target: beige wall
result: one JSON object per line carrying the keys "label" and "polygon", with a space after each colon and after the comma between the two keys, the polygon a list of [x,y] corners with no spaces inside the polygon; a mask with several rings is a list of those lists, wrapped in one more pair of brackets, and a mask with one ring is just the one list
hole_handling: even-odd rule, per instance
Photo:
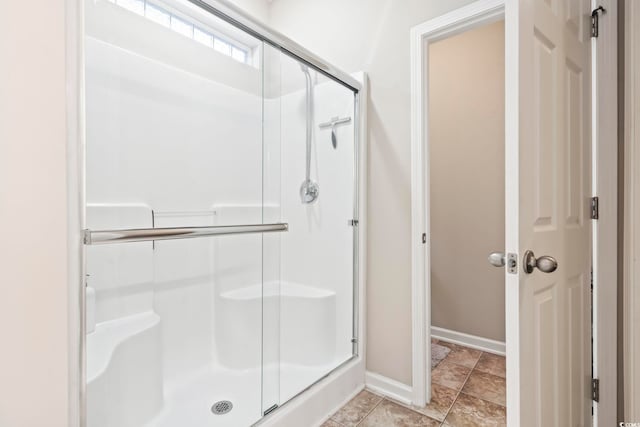
{"label": "beige wall", "polygon": [[68,427],[68,337],[66,144],[65,87],[65,0],[36,0],[28,2],[12,2],[0,15],[0,62],[2,66],[0,85],[0,239],[0,404],[0,426],[21,427],[47,426]]}
{"label": "beige wall", "polygon": [[429,125],[431,197],[432,325],[451,330],[500,341],[505,340],[504,289],[504,270],[490,266],[486,256],[493,251],[504,250],[504,21],[490,24],[432,44],[429,49]]}
{"label": "beige wall", "polygon": [[367,340],[367,369],[406,384],[411,384],[411,334],[410,153],[410,77],[409,30],[415,25],[472,2],[472,0],[328,0],[324,1],[300,0],[274,0],[270,9],[270,24],[276,29],[347,72],[364,71],[369,74],[370,96],[368,107],[369,132],[368,161],[369,168],[368,185]]}

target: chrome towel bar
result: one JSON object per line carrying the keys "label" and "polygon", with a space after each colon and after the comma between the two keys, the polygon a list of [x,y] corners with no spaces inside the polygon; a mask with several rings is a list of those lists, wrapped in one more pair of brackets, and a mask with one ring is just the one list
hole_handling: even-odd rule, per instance
{"label": "chrome towel bar", "polygon": [[163,228],[130,229],[114,230],[84,230],[84,245],[96,245],[118,243],[181,239],[211,236],[258,233],[288,231],[288,223],[275,223],[271,224],[234,225],[222,226]]}

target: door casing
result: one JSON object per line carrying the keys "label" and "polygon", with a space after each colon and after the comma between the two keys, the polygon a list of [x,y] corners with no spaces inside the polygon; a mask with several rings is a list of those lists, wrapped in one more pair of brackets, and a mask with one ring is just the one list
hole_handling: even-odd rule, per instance
{"label": "door casing", "polygon": [[427,138],[428,132],[428,102],[425,45],[471,29],[499,21],[504,19],[505,7],[504,0],[479,0],[469,5],[423,23],[411,29],[411,161],[412,169],[411,178],[412,190],[412,288],[412,403],[417,406],[423,406],[430,401],[431,393],[430,359],[431,345],[430,339],[431,311],[430,301],[431,289],[430,277],[426,272],[430,271],[430,248],[428,244],[423,243],[423,233],[430,237],[428,204],[429,198],[429,177],[426,172],[428,148]]}
{"label": "door casing", "polygon": [[[615,125],[617,118],[616,69],[617,33],[615,0],[597,2],[605,7],[609,19],[604,23],[601,18],[600,38],[592,41],[592,72],[594,79],[592,88],[593,104],[592,160],[593,192],[600,200],[600,211],[607,218],[593,222],[594,250],[594,310],[608,316],[594,316],[594,375],[599,376],[601,387],[601,400],[595,404],[594,424],[608,425],[616,421],[616,318],[616,286],[597,286],[601,283],[616,283],[615,267],[617,256],[617,219],[615,213],[617,206],[617,164],[616,153],[617,133]],[[411,31],[411,89],[412,225],[412,403],[420,407],[431,400],[430,368],[426,362],[430,353],[430,327],[431,321],[429,264],[430,260],[429,245],[422,242],[423,233],[430,235],[428,216],[429,184],[426,171],[428,147],[426,137],[428,133],[428,99],[424,45],[504,18],[506,22],[504,0],[480,0],[414,27]],[[519,346],[507,339],[507,394],[509,425],[518,425],[520,389],[519,374]],[[508,321],[518,314],[511,309],[518,304],[519,292],[507,292],[505,311],[507,336],[518,336],[516,323]],[[518,147],[509,147],[518,141],[507,136],[505,141],[506,161],[518,162]],[[517,194],[517,182],[506,182],[511,194]],[[518,226],[505,218],[507,228]],[[607,54],[595,55],[596,47]],[[510,112],[506,111],[505,122]]]}
{"label": "door casing", "polygon": [[593,376],[599,379],[599,402],[594,402],[594,426],[604,426],[615,425],[621,420],[617,419],[617,342],[619,335],[617,329],[618,308],[617,304],[618,286],[617,268],[618,250],[618,97],[617,89],[618,41],[618,2],[614,0],[591,0],[592,10],[601,5],[607,11],[599,17],[599,34],[597,38],[592,38],[592,97],[598,102],[592,102],[592,157],[593,161],[592,186],[593,196],[599,197],[599,219],[592,222],[593,247],[594,253],[593,264],[594,334],[593,363]]}

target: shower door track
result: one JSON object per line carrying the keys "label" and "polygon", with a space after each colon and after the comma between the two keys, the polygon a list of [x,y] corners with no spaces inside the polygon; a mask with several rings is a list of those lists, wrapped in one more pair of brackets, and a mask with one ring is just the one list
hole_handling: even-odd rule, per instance
{"label": "shower door track", "polygon": [[192,4],[230,23],[256,38],[268,44],[284,51],[298,60],[308,65],[319,72],[344,86],[348,87],[355,92],[361,92],[362,84],[352,76],[325,61],[321,58],[297,43],[282,34],[263,24],[236,6],[229,0],[187,0]]}
{"label": "shower door track", "polygon": [[96,245],[118,243],[184,239],[191,238],[225,235],[230,235],[288,231],[288,223],[274,223],[272,224],[261,224],[195,227],[146,228],[140,229],[106,230],[84,230],[84,245]]}

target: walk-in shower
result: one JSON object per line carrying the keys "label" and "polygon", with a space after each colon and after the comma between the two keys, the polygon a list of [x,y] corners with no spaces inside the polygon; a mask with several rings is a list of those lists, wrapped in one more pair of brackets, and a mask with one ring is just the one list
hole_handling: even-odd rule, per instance
{"label": "walk-in shower", "polygon": [[[84,374],[83,409],[88,427],[157,427],[248,426],[258,423],[329,374],[358,360],[358,168],[359,82],[326,65],[305,50],[247,18],[225,3],[181,0],[86,0],[84,5],[85,207]],[[354,117],[328,134],[314,123],[330,121],[337,117]]]}

